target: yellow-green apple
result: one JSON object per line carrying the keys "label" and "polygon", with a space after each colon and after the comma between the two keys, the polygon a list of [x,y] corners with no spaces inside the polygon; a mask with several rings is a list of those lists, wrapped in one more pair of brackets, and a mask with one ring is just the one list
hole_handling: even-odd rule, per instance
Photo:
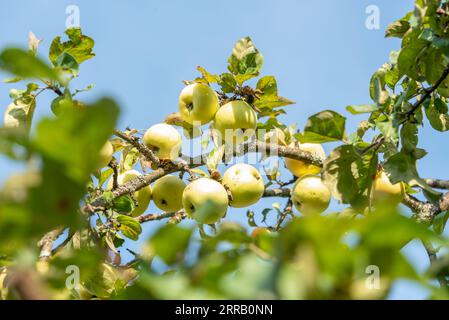
{"label": "yellow-green apple", "polygon": [[246,207],[258,202],[264,192],[264,182],[258,170],[252,166],[247,164],[236,164],[226,170],[223,176],[222,184],[228,188],[232,196],[232,200],[230,201],[230,205],[237,208]]}
{"label": "yellow-green apple", "polygon": [[[152,191],[150,186],[145,186],[134,193],[134,198],[137,202],[137,206],[131,214],[131,215],[135,217],[143,214],[148,207],[151,199]],[[119,186],[124,184],[136,178],[142,174],[135,170],[128,170],[117,176],[117,182]],[[111,190],[113,185],[113,177],[108,181],[107,188],[109,190]]]}
{"label": "yellow-green apple", "polygon": [[404,195],[404,186],[400,183],[392,184],[384,171],[379,171],[374,180],[372,190],[372,199],[374,204],[378,204],[382,203],[390,205],[395,205],[399,204],[402,200]]}
{"label": "yellow-green apple", "polygon": [[100,169],[107,166],[110,162],[112,159],[113,154],[114,150],[112,143],[108,140],[107,140],[100,150],[98,164],[98,168]]}
{"label": "yellow-green apple", "polygon": [[166,175],[155,182],[152,189],[152,198],[155,204],[158,208],[167,212],[172,212],[180,210],[182,207],[182,195],[186,185],[180,178],[170,175]]}
{"label": "yellow-green apple", "polygon": [[241,100],[236,100],[227,103],[220,108],[217,112],[214,119],[214,127],[220,134],[223,141],[228,144],[232,143],[233,147],[242,143],[255,134],[255,130],[257,125],[257,114],[249,104]]}
{"label": "yellow-green apple", "polygon": [[191,124],[195,122],[199,122],[203,125],[211,121],[213,118],[219,107],[219,103],[217,95],[212,88],[205,84],[199,83],[195,83],[187,86],[182,90],[179,99],[179,111],[184,121]]}
{"label": "yellow-green apple", "polygon": [[[321,171],[321,167],[306,162],[306,161],[287,158],[284,159],[287,169],[297,177],[299,178],[306,175],[312,175],[317,174]],[[322,148],[321,144],[308,143],[304,143],[299,145],[291,144],[289,146],[294,148],[298,148],[301,150],[309,152],[318,157],[323,158],[325,157],[325,153],[323,148]]]}
{"label": "yellow-green apple", "polygon": [[319,214],[325,211],[328,207],[330,202],[331,196],[330,190],[328,188],[322,181],[320,177],[316,176],[308,175],[298,179],[293,188],[291,196],[291,199],[296,209],[300,212],[305,215],[314,214]]}
{"label": "yellow-green apple", "polygon": [[152,126],[145,132],[143,139],[145,145],[149,148],[154,151],[156,156],[162,159],[168,159],[172,160],[177,158],[181,150],[181,143],[182,145],[181,137],[177,130],[172,126],[164,123],[160,123]]}
{"label": "yellow-green apple", "polygon": [[200,178],[193,181],[184,189],[182,200],[184,209],[188,215],[199,223],[204,224],[212,224],[219,221],[226,213],[228,205],[228,194],[224,187],[218,182],[209,178]]}

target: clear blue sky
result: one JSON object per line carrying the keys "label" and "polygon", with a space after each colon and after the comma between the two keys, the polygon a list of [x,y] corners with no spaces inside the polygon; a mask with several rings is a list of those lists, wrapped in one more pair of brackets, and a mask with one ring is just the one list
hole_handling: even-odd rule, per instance
{"label": "clear blue sky", "polygon": [[[26,46],[29,30],[44,40],[40,52],[44,56],[52,39],[65,29],[67,4],[79,5],[82,31],[94,38],[97,57],[83,64],[80,71],[81,78],[74,82],[75,87],[82,88],[92,83],[96,86],[91,92],[78,96],[89,101],[106,94],[114,97],[122,107],[121,128],[130,125],[141,130],[163,120],[166,114],[176,111],[178,95],[183,86],[182,80],[197,77],[196,66],[200,65],[215,73],[225,71],[227,58],[235,41],[249,34],[266,59],[262,74],[276,76],[280,94],[296,101],[296,105],[288,107],[288,118],[282,118],[287,123],[296,122],[302,128],[308,116],[325,108],[331,108],[347,116],[345,105],[369,102],[368,84],[371,74],[388,59],[389,52],[399,47],[399,41],[383,38],[385,27],[394,20],[401,17],[413,7],[413,1],[369,0],[341,0],[301,1],[295,0],[269,1],[208,1],[204,0],[186,1],[105,1],[2,0],[0,4],[0,48],[10,45]],[[419,162],[419,169],[423,177],[449,178],[446,167],[443,162],[448,134],[438,134],[426,124],[421,136],[420,144],[430,155]],[[426,294],[411,284],[399,283],[393,290],[390,298],[423,298]],[[427,257],[419,245],[411,244],[404,251],[420,271],[427,267]],[[368,5],[377,5],[380,10],[380,30],[368,30],[365,26],[366,15],[365,10]],[[41,97],[35,114],[39,117],[50,114],[49,105],[53,96],[49,94]],[[0,156],[0,183],[13,171],[20,168]],[[14,86],[0,84],[0,104],[6,107],[9,103],[8,90]],[[363,117],[348,117],[348,131],[352,132]],[[239,220],[245,213],[245,209],[231,210],[229,218]],[[145,234],[151,234],[155,224],[145,226]],[[259,210],[269,203],[264,202],[252,209]],[[326,145],[326,152],[330,151],[333,145]]]}

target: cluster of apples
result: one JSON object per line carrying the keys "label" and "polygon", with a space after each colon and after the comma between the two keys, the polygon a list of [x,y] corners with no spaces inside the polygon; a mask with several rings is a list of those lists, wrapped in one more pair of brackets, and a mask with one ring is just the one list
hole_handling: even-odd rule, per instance
{"label": "cluster of apples", "polygon": [[[183,180],[175,176],[167,175],[157,180],[152,187],[147,186],[135,192],[134,197],[138,204],[132,215],[139,216],[148,208],[151,198],[159,209],[172,213],[183,208],[190,217],[203,224],[211,224],[220,220],[225,214],[229,206],[239,208],[246,207],[258,202],[264,193],[264,183],[261,175],[255,167],[247,164],[236,164],[227,169],[220,181],[209,178],[199,178],[186,185]],[[195,83],[184,87],[179,98],[179,111],[183,120],[190,124],[199,123],[203,125],[213,121],[213,127],[221,133],[224,142],[238,145],[255,133],[257,124],[257,115],[251,106],[243,100],[231,101],[220,107],[217,93],[206,84]],[[296,209],[303,214],[320,214],[328,208],[332,194],[319,175],[322,168],[304,161],[285,158],[286,168],[298,178],[292,190],[291,199]],[[161,159],[173,160],[179,157],[182,142],[180,134],[172,125],[161,123],[152,126],[144,134],[143,143]],[[376,178],[373,187],[374,198],[379,199],[397,200],[404,190],[400,184],[392,185],[384,173],[380,173]],[[295,142],[291,146],[311,153],[322,158],[326,156],[321,144]],[[101,164],[106,166],[111,159],[113,151],[111,143],[107,142],[101,151]],[[141,175],[137,170],[129,170],[119,175],[117,183],[121,185]],[[270,142],[281,144],[285,141],[285,135],[280,129],[265,135]],[[108,183],[108,189],[112,188],[112,178]]]}

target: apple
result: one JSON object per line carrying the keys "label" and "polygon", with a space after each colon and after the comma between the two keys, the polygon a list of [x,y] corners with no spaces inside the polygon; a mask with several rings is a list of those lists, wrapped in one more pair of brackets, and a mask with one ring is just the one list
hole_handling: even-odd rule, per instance
{"label": "apple", "polygon": [[172,160],[178,158],[181,150],[181,145],[182,143],[180,135],[174,127],[168,124],[161,123],[151,126],[145,133],[143,139],[144,144],[149,148],[154,151],[156,156],[162,159],[167,159]]}
{"label": "apple", "polygon": [[66,110],[71,108],[73,104],[71,97],[64,96],[60,96],[58,97],[52,101],[51,105],[51,109],[54,115],[58,116]]}
{"label": "apple", "polygon": [[167,212],[174,212],[180,210],[182,207],[182,195],[186,185],[180,178],[170,175],[166,175],[155,182],[152,189],[152,197],[155,204],[158,208]]}
{"label": "apple", "polygon": [[291,199],[296,209],[300,212],[305,215],[314,214],[319,214],[325,211],[328,207],[330,202],[331,196],[330,190],[327,187],[322,181],[320,177],[316,176],[307,175],[297,180],[292,191]]}
{"label": "apple", "polygon": [[384,171],[380,171],[376,176],[373,183],[372,192],[372,199],[374,204],[384,203],[390,205],[395,205],[399,204],[402,200],[404,195],[404,186],[400,183],[392,184]]}
{"label": "apple", "polygon": [[100,168],[100,169],[107,166],[110,162],[112,160],[112,156],[114,152],[114,149],[112,143],[108,140],[102,147],[100,150],[98,164],[99,162],[98,168]]}
{"label": "apple", "polygon": [[[135,210],[130,214],[135,217],[143,214],[148,207],[151,199],[152,192],[150,186],[145,186],[139,190],[134,193],[134,198],[137,203]],[[122,185],[132,180],[141,175],[141,173],[135,170],[128,170],[118,175],[117,180],[118,185]],[[108,182],[107,187],[108,191],[112,189],[113,181],[113,177]]]}
{"label": "apple", "polygon": [[195,122],[199,122],[203,125],[211,121],[215,115],[219,107],[219,103],[217,95],[212,88],[205,84],[199,83],[195,83],[187,86],[182,90],[179,99],[179,109],[181,116],[185,122],[192,124]]}
{"label": "apple", "polygon": [[182,197],[183,207],[188,215],[199,223],[204,224],[212,224],[219,221],[226,213],[228,205],[228,194],[224,187],[218,182],[209,178],[200,178],[190,183],[185,189]]}
{"label": "apple", "polygon": [[250,105],[244,101],[240,100],[236,100],[227,103],[218,110],[215,116],[214,123],[214,128],[221,134],[222,142],[231,143],[236,146],[242,143],[255,134],[255,130],[257,125],[257,115]]}
{"label": "apple", "polygon": [[[317,174],[321,171],[321,167],[305,162],[307,161],[298,160],[286,158],[284,160],[287,169],[297,177],[300,178],[306,175],[313,175]],[[324,150],[320,144],[308,143],[303,143],[298,146],[294,144],[290,144],[289,146],[294,148],[296,147],[301,150],[309,152],[313,154],[318,157],[325,158],[325,154]]]}
{"label": "apple", "polygon": [[87,108],[85,104],[77,100],[72,100],[70,95],[64,95],[66,96],[62,96],[58,97],[52,101],[51,105],[51,109],[54,115],[58,116],[62,114],[63,112],[72,108],[77,109],[82,109]]}
{"label": "apple", "polygon": [[223,176],[222,184],[226,186],[230,190],[232,197],[230,204],[233,207],[239,208],[246,207],[258,202],[264,192],[264,182],[258,170],[252,166],[247,164],[236,164],[226,170]]}

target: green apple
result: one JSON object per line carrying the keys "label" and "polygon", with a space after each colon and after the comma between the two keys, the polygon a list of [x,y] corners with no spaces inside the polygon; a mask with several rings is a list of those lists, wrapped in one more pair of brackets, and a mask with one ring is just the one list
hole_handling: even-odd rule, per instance
{"label": "green apple", "polygon": [[402,200],[404,195],[404,186],[400,183],[392,184],[384,171],[380,171],[376,176],[373,183],[372,192],[372,199],[374,204],[378,204],[382,203],[390,205],[395,205],[399,204]]}
{"label": "green apple", "polygon": [[217,95],[212,88],[205,84],[199,83],[195,83],[187,86],[182,90],[179,99],[179,110],[182,117],[185,122],[192,124],[199,121],[202,125],[210,122],[213,118],[219,107],[219,103]]}
{"label": "green apple", "polygon": [[[298,160],[286,158],[284,160],[286,166],[289,171],[299,178],[308,175],[313,175],[317,174],[321,171],[321,167],[305,162],[307,161]],[[309,152],[318,157],[325,158],[325,153],[323,148],[321,144],[307,143],[296,145],[291,143],[290,147],[297,148],[301,150]]]}
{"label": "green apple", "polygon": [[170,175],[166,175],[155,182],[152,189],[152,197],[155,204],[158,208],[167,212],[174,212],[180,210],[182,207],[182,195],[186,185],[180,178]]}
{"label": "green apple", "polygon": [[219,221],[226,213],[228,206],[228,194],[224,187],[217,181],[207,178],[200,178],[190,183],[184,190],[182,200],[184,209],[188,215],[199,223],[204,224],[212,224]]}
{"label": "green apple", "polygon": [[255,130],[257,125],[257,114],[249,104],[241,100],[236,100],[227,103],[218,110],[215,116],[214,123],[214,127],[221,135],[222,140],[229,144],[231,143],[236,146],[242,143],[255,134]]}
{"label": "green apple", "polygon": [[226,170],[223,176],[222,184],[226,186],[230,190],[232,197],[230,204],[233,207],[241,208],[246,207],[258,202],[264,192],[264,182],[258,170],[252,166],[247,164],[236,164]]}
{"label": "green apple", "polygon": [[54,115],[58,116],[66,110],[67,110],[73,107],[73,103],[70,97],[64,96],[59,96],[52,101],[51,105],[51,109]]}
{"label": "green apple", "polygon": [[328,207],[330,202],[331,196],[330,190],[327,187],[322,181],[320,177],[308,175],[301,178],[297,180],[292,191],[291,199],[296,209],[300,212],[305,215],[314,214],[319,214],[325,211]]}
{"label": "green apple", "polygon": [[112,156],[114,152],[114,149],[112,143],[108,140],[103,146],[100,151],[98,164],[99,162],[98,168],[100,169],[107,166],[110,162],[112,160]]}
{"label": "green apple", "polygon": [[[152,192],[150,186],[145,186],[139,190],[134,193],[134,198],[137,202],[137,206],[131,214],[131,215],[135,217],[143,214],[148,207],[151,199]],[[118,175],[117,180],[118,185],[122,185],[136,178],[142,174],[135,170],[128,170]],[[111,190],[113,185],[112,177],[108,182],[107,187],[108,190]]]}
{"label": "green apple", "polygon": [[145,132],[143,139],[145,145],[149,148],[154,151],[156,156],[162,159],[168,159],[172,160],[178,158],[180,153],[181,149],[182,142],[181,137],[177,130],[173,126],[164,123],[160,123],[152,126]]}

